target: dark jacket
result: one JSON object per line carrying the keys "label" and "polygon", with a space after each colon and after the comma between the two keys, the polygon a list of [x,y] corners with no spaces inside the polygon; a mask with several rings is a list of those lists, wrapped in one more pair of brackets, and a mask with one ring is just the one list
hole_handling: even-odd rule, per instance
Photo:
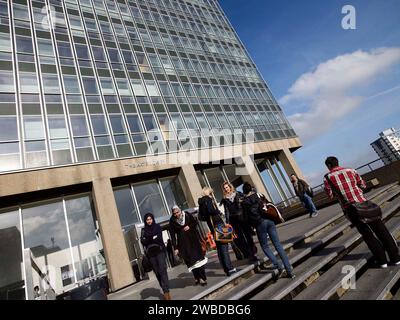
{"label": "dark jacket", "polygon": [[[179,255],[184,261],[187,266],[190,267],[198,261],[203,259],[204,257],[200,241],[200,238],[196,227],[198,223],[196,219],[190,214],[183,212],[185,215],[185,224],[181,225],[177,222],[176,218],[172,216],[169,222],[169,229],[170,231],[172,244],[174,248],[179,250]],[[188,231],[184,231],[185,226],[189,226],[190,229]]]}
{"label": "dark jacket", "polygon": [[294,186],[295,185],[293,185],[295,192],[298,197],[303,197],[306,192],[310,189],[309,185],[303,180],[302,179],[298,179],[298,184],[296,189]]}
{"label": "dark jacket", "polygon": [[220,204],[224,206],[226,218],[227,223],[229,223],[233,220],[234,221],[241,221],[245,220],[245,216],[243,212],[242,201],[244,197],[243,193],[237,191],[233,202],[226,198],[223,198],[220,202]]}
{"label": "dark jacket", "polygon": [[154,256],[163,251],[165,251],[165,245],[163,241],[162,232],[161,226],[160,228],[156,228],[154,234],[145,234],[144,230],[142,228],[141,238],[141,242],[145,249],[148,256]]}
{"label": "dark jacket", "polygon": [[246,195],[245,194],[242,204],[244,211],[245,214],[248,218],[249,223],[254,227],[255,227],[260,224],[263,220],[260,210],[260,201],[261,201],[257,193],[253,191]]}
{"label": "dark jacket", "polygon": [[204,196],[198,199],[199,210],[200,213],[201,211],[204,217],[205,215],[207,224],[211,232],[214,232],[214,228],[213,225],[220,224],[221,222],[223,223],[221,216],[221,213],[217,207],[213,203],[213,199],[208,196]]}

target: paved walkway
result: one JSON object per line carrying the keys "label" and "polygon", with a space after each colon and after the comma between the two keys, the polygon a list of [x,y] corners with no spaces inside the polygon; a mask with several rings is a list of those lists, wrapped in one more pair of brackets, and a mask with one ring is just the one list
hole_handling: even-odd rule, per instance
{"label": "paved walkway", "polygon": [[[227,278],[220,265],[218,260],[216,251],[212,251],[208,253],[209,262],[206,266],[206,272],[208,280],[208,285],[203,287],[194,285],[194,279],[192,273],[189,273],[186,265],[182,264],[173,268],[168,271],[170,282],[170,290],[172,298],[176,300],[187,300],[199,294],[208,288],[217,284]],[[305,215],[278,225],[278,230],[280,239],[284,247],[288,247],[300,237],[304,237],[304,235],[311,234],[322,225],[336,220],[343,215],[339,205],[336,204],[329,207],[319,210],[319,216],[310,219],[308,215]],[[163,299],[162,291],[155,277],[153,280],[144,280],[130,286],[115,293],[109,294],[108,299],[115,300],[158,300]],[[239,271],[248,266],[247,260],[237,261],[232,250],[230,252],[232,262]],[[261,259],[265,256],[258,244],[258,255]],[[371,192],[370,196],[380,191],[379,189]]]}

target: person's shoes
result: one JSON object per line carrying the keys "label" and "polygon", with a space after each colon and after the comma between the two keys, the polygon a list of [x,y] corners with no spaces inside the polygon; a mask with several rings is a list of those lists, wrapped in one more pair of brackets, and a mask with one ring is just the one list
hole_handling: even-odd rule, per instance
{"label": "person's shoes", "polygon": [[317,212],[313,212],[310,216],[310,218],[312,218],[317,217],[319,213],[316,211]]}
{"label": "person's shoes", "polygon": [[227,275],[228,277],[237,272],[236,268],[234,268],[230,270],[227,272]]}
{"label": "person's shoes", "polygon": [[294,279],[296,277],[294,273],[289,273],[287,277],[291,279]]}
{"label": "person's shoes", "polygon": [[399,266],[400,264],[400,260],[399,260],[395,262],[390,262],[389,265],[394,266]]}
{"label": "person's shoes", "polygon": [[207,285],[207,281],[203,279],[200,279],[200,285],[202,286],[206,286]]}
{"label": "person's shoes", "polygon": [[382,269],[386,269],[388,266],[386,263],[384,264],[382,264],[378,266],[378,267]]}
{"label": "person's shoes", "polygon": [[198,279],[195,280],[195,285],[199,285],[200,284],[200,280]]}
{"label": "person's shoes", "polygon": [[171,300],[171,297],[169,292],[165,293],[164,294],[164,300]]}

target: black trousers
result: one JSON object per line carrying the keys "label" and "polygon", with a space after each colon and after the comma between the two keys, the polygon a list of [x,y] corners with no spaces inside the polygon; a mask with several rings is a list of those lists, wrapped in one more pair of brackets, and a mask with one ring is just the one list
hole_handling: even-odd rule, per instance
{"label": "black trousers", "polygon": [[152,266],[152,268],[161,287],[163,291],[163,293],[167,293],[170,291],[169,288],[169,282],[167,270],[166,257],[164,251],[160,252],[160,253],[153,257],[149,257],[150,262]]}
{"label": "black trousers", "polygon": [[192,270],[192,272],[194,276],[195,279],[198,280],[202,279],[202,280],[206,281],[207,279],[205,271],[205,267],[204,265],[200,267]]}
{"label": "black trousers", "polygon": [[236,233],[237,237],[234,241],[237,246],[243,254],[244,258],[248,258],[253,260],[257,259],[255,255],[255,245],[251,228],[247,221],[238,220],[231,216],[230,222],[232,226]]}
{"label": "black trousers", "polygon": [[368,247],[372,253],[378,264],[382,265],[387,263],[386,251],[387,252],[390,260],[390,262],[397,262],[400,260],[399,249],[396,242],[390,233],[381,219],[367,224],[358,220],[351,211],[347,210],[345,212],[350,221],[352,222],[362,236]]}

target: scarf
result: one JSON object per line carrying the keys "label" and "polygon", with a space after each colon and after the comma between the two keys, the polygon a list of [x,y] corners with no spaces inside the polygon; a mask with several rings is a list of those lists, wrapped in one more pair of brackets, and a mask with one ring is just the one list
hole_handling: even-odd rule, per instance
{"label": "scarf", "polygon": [[236,193],[235,191],[230,193],[226,195],[225,194],[225,198],[229,200],[230,202],[234,202],[235,201]]}
{"label": "scarf", "polygon": [[[154,216],[152,213],[146,213],[144,217],[144,236],[147,238],[152,238],[152,237],[160,232],[161,232],[161,228],[159,224],[156,223]],[[149,226],[146,222],[146,220],[149,216],[152,217],[153,221],[154,222],[150,225]]]}
{"label": "scarf", "polygon": [[175,218],[178,224],[181,226],[185,225],[185,214],[186,216],[185,212],[182,211],[181,213],[181,217],[179,218]]}

